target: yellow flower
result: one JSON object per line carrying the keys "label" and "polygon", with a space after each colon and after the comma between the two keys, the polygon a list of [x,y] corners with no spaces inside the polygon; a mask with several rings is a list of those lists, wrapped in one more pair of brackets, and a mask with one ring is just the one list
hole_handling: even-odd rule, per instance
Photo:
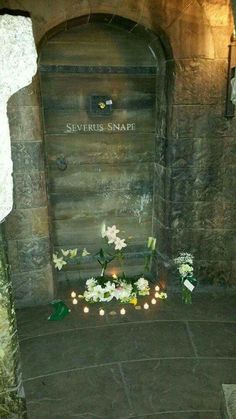
{"label": "yellow flower", "polygon": [[61,251],[63,255],[64,257],[65,255],[65,257],[69,255],[70,251],[71,250],[65,250],[61,249]]}
{"label": "yellow flower", "polygon": [[132,297],[129,302],[134,305],[138,305],[137,304],[138,301],[136,297]]}
{"label": "yellow flower", "polygon": [[76,257],[78,249],[76,248],[77,249],[70,250],[70,256],[71,258]]}

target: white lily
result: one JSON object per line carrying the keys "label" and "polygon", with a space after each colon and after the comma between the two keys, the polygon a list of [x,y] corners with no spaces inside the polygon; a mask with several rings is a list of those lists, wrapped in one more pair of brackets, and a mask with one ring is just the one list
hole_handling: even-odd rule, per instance
{"label": "white lily", "polygon": [[115,250],[123,250],[121,249],[127,247],[127,244],[125,243],[125,239],[121,239],[118,237],[117,236],[114,242],[115,246]]}
{"label": "white lily", "polygon": [[53,261],[55,265],[55,269],[56,268],[59,270],[61,270],[63,266],[67,264],[63,259],[63,257],[59,258],[58,257],[56,254],[53,254]]}
{"label": "white lily", "polygon": [[85,247],[82,252],[82,257],[84,257],[90,255],[90,254]]}

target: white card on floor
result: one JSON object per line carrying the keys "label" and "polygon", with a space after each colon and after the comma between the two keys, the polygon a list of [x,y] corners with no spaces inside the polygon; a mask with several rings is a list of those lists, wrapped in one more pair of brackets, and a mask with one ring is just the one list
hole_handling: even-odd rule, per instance
{"label": "white card on floor", "polygon": [[183,284],[184,284],[186,288],[187,288],[192,292],[195,287],[190,281],[186,279]]}

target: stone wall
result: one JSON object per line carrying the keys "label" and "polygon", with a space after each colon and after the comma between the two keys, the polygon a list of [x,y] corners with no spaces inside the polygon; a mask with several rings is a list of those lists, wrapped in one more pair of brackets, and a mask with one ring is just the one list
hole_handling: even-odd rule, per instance
{"label": "stone wall", "polygon": [[0,417],[19,418],[23,418],[24,416],[25,407],[22,390],[22,386],[21,373],[19,367],[19,354],[18,339],[16,331],[16,324],[15,313],[12,302],[12,288],[10,282],[9,271],[5,251],[5,245],[1,225],[0,227]]}
{"label": "stone wall", "polygon": [[[165,51],[170,80],[163,101],[168,101],[168,116],[166,125],[160,129],[161,144],[160,159],[156,166],[157,184],[162,196],[156,204],[155,216],[158,229],[159,248],[167,262],[181,250],[191,251],[195,256],[198,267],[198,274],[203,281],[235,283],[236,278],[235,243],[235,223],[236,207],[234,193],[234,173],[236,169],[234,139],[236,127],[235,120],[224,119],[228,46],[233,27],[233,19],[229,0],[174,0],[145,0],[137,2],[136,0],[103,0],[83,1],[65,0],[33,2],[29,0],[2,0],[3,7],[23,9],[31,13],[36,41],[39,45],[46,33],[60,24],[65,27],[72,25],[71,19],[86,15],[91,17],[95,13],[109,14],[111,21],[117,19],[119,15],[130,19],[152,30],[159,35]],[[42,282],[38,277],[48,271],[48,255],[37,258],[40,243],[45,249],[48,244],[48,232],[43,237],[38,234],[33,254],[31,246],[33,218],[30,208],[45,208],[45,204],[41,203],[17,208],[29,214],[29,234],[24,247],[19,247],[18,243],[24,243],[24,238],[8,231],[10,239],[9,255],[13,255],[12,263],[20,257],[22,271],[13,278],[15,283],[25,278],[24,272],[31,271],[31,282],[26,282],[24,292],[28,296],[24,303],[34,302],[40,294],[41,302],[49,297],[47,279],[42,293],[37,285]],[[29,133],[37,127],[38,115],[32,113],[32,107],[25,109],[26,98],[23,92],[21,105],[23,111],[29,111],[28,116],[24,117],[20,108],[18,116],[28,127]],[[43,181],[41,176],[30,179],[29,184],[34,181],[34,187],[39,189]],[[35,155],[39,150],[35,145],[29,153]],[[10,217],[23,220],[19,212]],[[18,124],[14,124],[14,115],[12,132],[17,129]],[[33,137],[28,142],[38,142]],[[34,100],[35,91],[29,96]],[[30,256],[28,265],[27,251]],[[42,173],[40,167],[36,173]],[[17,179],[15,185],[17,194]],[[17,149],[16,154],[21,152]]]}
{"label": "stone wall", "polygon": [[52,270],[50,262],[50,248],[48,215],[45,176],[44,157],[42,141],[42,125],[39,92],[39,82],[37,76],[31,85],[15,94],[8,102],[8,116],[10,123],[10,128],[12,148],[14,191],[14,209],[7,219],[5,227],[5,232],[8,243],[8,252],[14,295],[18,306],[44,303],[53,299],[53,285]]}

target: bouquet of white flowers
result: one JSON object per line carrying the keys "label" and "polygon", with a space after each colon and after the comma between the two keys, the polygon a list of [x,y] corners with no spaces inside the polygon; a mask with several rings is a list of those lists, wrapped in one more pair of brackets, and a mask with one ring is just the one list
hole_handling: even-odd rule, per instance
{"label": "bouquet of white flowers", "polygon": [[197,284],[197,280],[193,275],[193,257],[190,253],[186,253],[182,252],[184,253],[180,253],[179,257],[175,258],[174,262],[177,267],[180,277],[182,289],[182,300],[184,303],[191,304],[192,302],[192,293],[194,289]]}
{"label": "bouquet of white flowers", "polygon": [[[124,256],[123,249],[127,247],[125,239],[118,236],[119,231],[114,224],[111,228],[103,226],[102,231],[102,237],[105,241],[105,246],[98,251],[94,256],[101,266],[101,276],[89,278],[86,282],[85,292],[78,297],[90,303],[103,302],[108,302],[114,299],[123,303],[130,303],[136,305],[139,296],[144,296],[149,295],[150,288],[148,280],[144,277],[146,272],[151,272],[152,262],[156,252],[156,238],[149,237],[147,243],[147,250],[144,263],[144,273],[137,277],[127,277],[123,272],[120,276],[114,275],[111,277],[106,275],[106,270],[109,263],[115,259],[123,262]],[[78,249],[61,249],[60,252],[53,254],[53,261],[56,268],[60,271],[67,264],[81,263],[84,257],[91,255],[85,247],[82,252],[78,252]]]}

